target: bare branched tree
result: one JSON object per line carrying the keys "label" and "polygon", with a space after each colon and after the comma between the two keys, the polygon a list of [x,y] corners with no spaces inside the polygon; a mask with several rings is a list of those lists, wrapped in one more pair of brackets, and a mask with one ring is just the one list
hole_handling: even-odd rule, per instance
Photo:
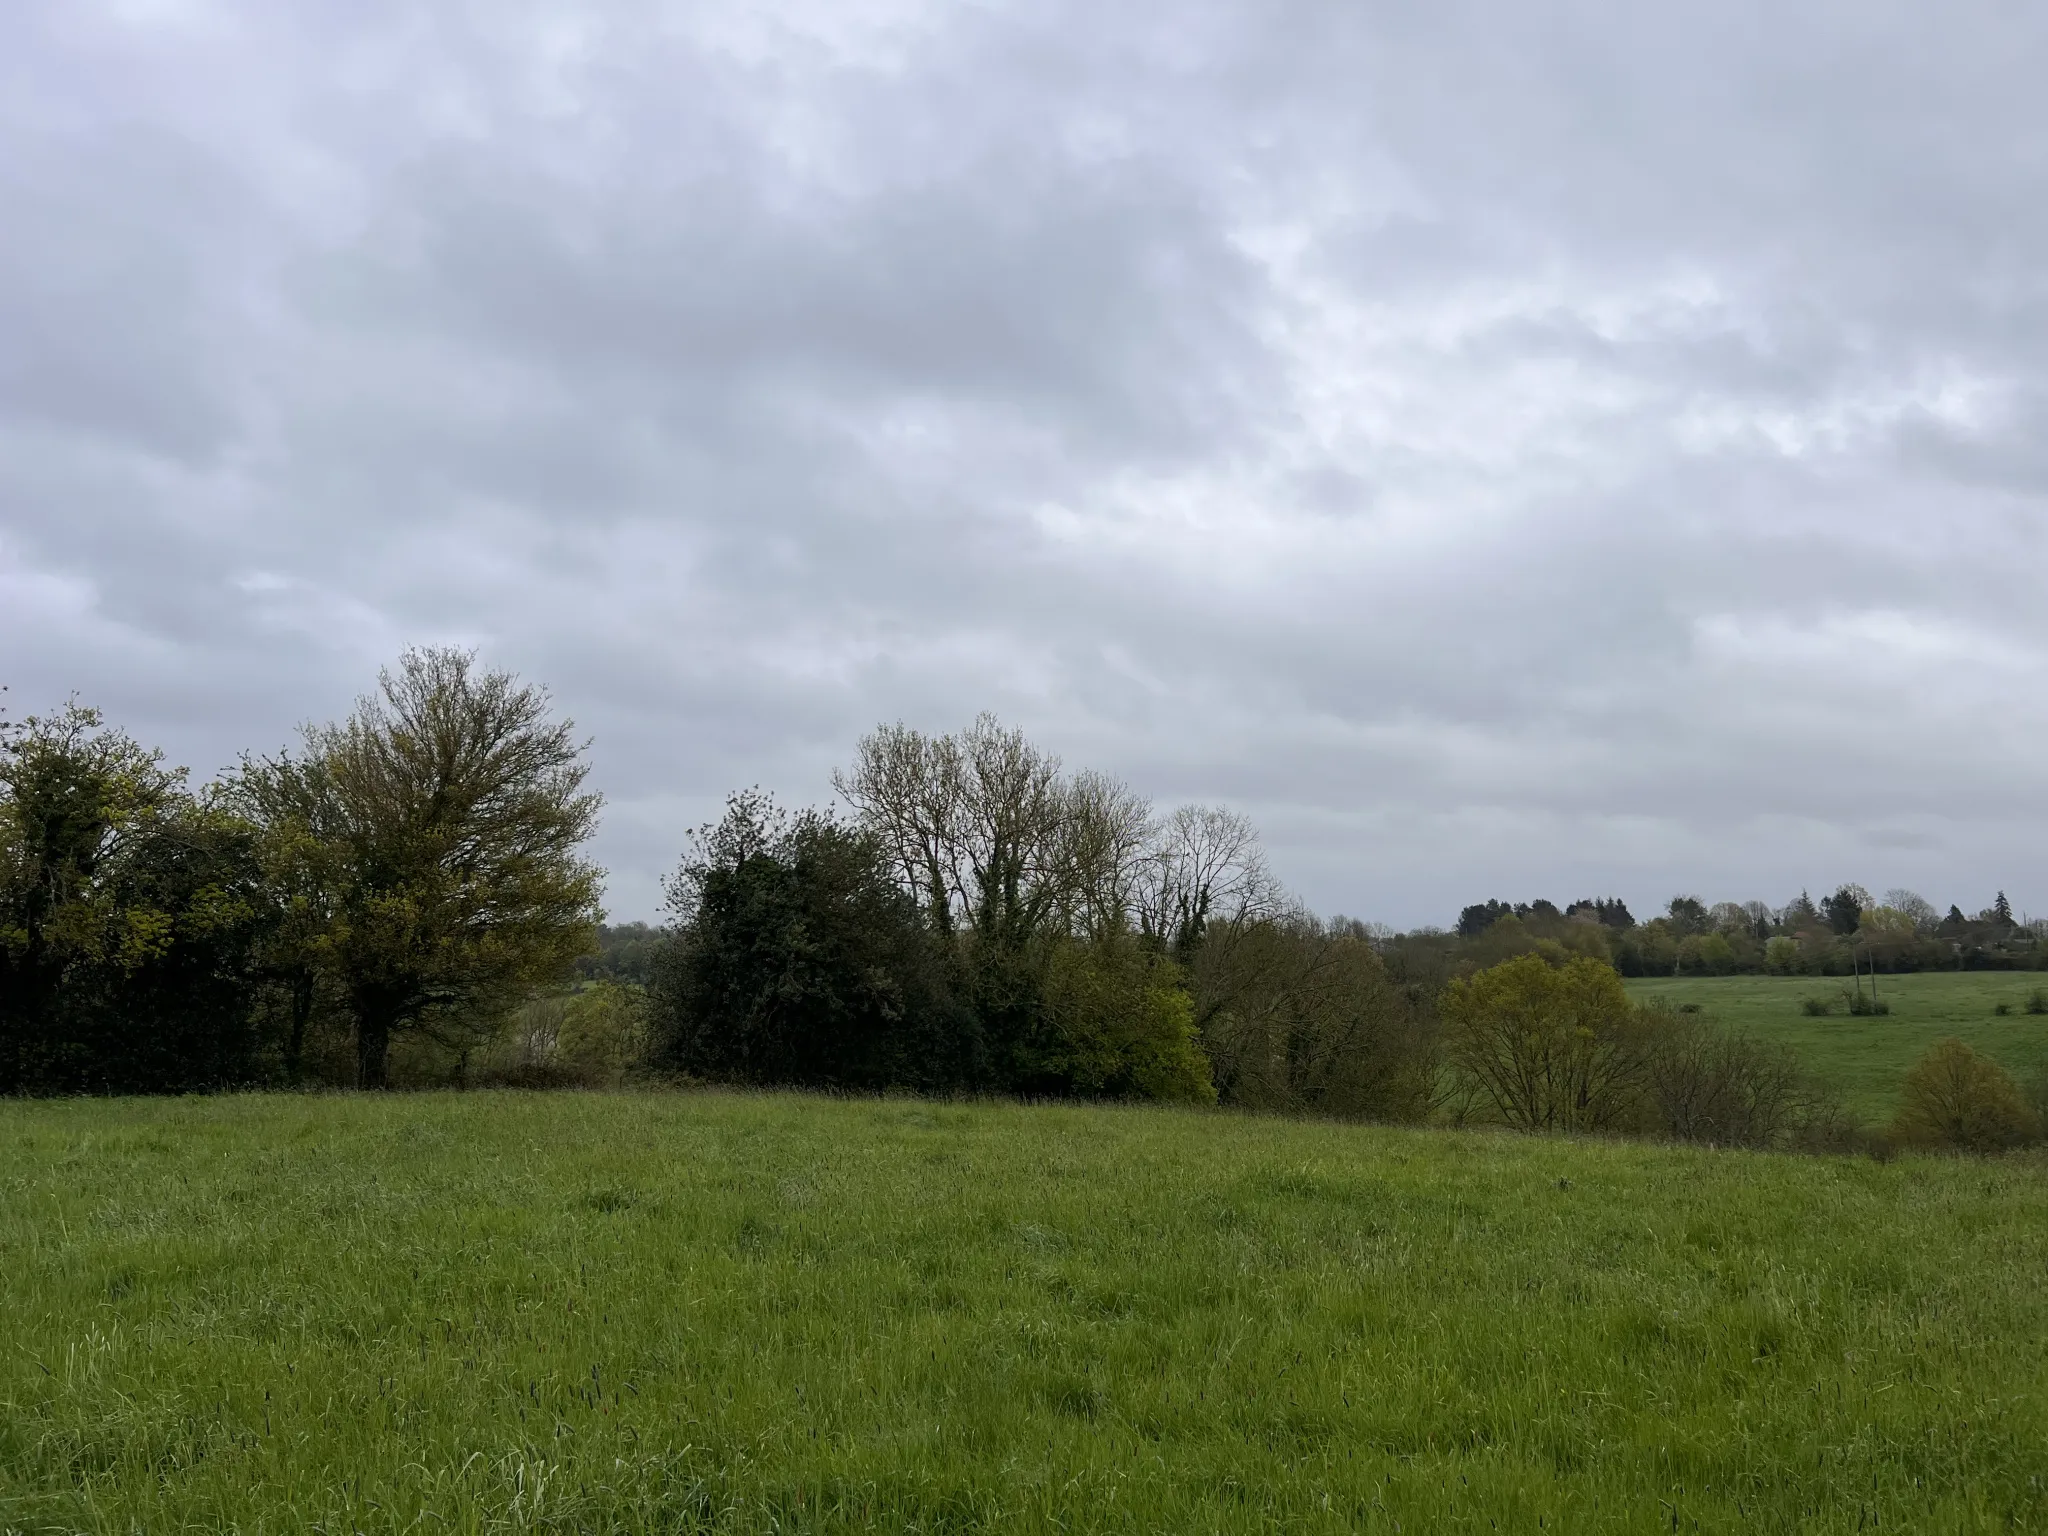
{"label": "bare branched tree", "polygon": [[1221,807],[1193,805],[1180,807],[1161,823],[1140,895],[1140,925],[1184,956],[1199,945],[1213,922],[1242,926],[1280,913],[1285,907],[1285,895],[1269,870],[1255,829],[1247,816]]}

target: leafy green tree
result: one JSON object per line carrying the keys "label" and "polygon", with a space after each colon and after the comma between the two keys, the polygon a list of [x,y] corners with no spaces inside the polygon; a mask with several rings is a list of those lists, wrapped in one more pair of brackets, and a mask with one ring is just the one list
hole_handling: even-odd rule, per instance
{"label": "leafy green tree", "polygon": [[1721,932],[1690,935],[1679,942],[1677,960],[1678,968],[1687,972],[1715,975],[1731,974],[1736,968],[1736,954],[1728,939]]}
{"label": "leafy green tree", "polygon": [[1885,893],[1882,905],[1904,914],[1921,934],[1931,933],[1940,923],[1941,915],[1933,905],[1918,893],[1906,888],[1893,888]]}
{"label": "leafy green tree", "polygon": [[75,703],[50,718],[32,717],[0,734],[0,1091],[160,1091],[205,1088],[253,1080],[261,1068],[252,1012],[255,949],[259,936],[260,875],[253,828],[184,788],[184,774]]}
{"label": "leafy green tree", "polygon": [[662,930],[644,921],[612,925],[600,925],[597,936],[597,952],[580,958],[575,969],[579,978],[645,986],[650,978],[653,959],[668,937]]}
{"label": "leafy green tree", "polygon": [[569,721],[552,721],[547,694],[503,671],[480,669],[469,651],[434,649],[409,651],[344,723],[306,728],[299,752],[245,760],[234,787],[235,801],[263,826],[269,846],[292,848],[321,904],[306,949],[333,978],[353,1021],[359,1086],[386,1087],[393,1037],[418,1029],[459,1048],[484,1036],[534,988],[561,981],[594,942],[600,874],[581,854],[602,802],[582,787],[588,770]]}
{"label": "leafy green tree", "polygon": [[1913,917],[1895,907],[1875,906],[1861,913],[1856,937],[1874,962],[1897,966],[1912,953],[1919,941],[1920,935]]}
{"label": "leafy green tree", "polygon": [[1534,955],[1514,959],[1449,984],[1440,1002],[1449,1061],[1504,1123],[1520,1129],[1576,1131],[1607,1129],[1631,1123],[1642,1109],[1655,1021],[1634,1007],[1613,968],[1582,957],[1556,969]]}
{"label": "leafy green tree", "polygon": [[1090,1097],[1139,1098],[1213,1104],[1217,1097],[1210,1064],[1197,1037],[1193,1004],[1176,965],[1127,934],[1092,940],[1069,940],[1052,946],[1042,990],[1046,1024],[1026,1086]]}
{"label": "leafy green tree", "polygon": [[1707,908],[1698,897],[1681,895],[1672,897],[1667,908],[1667,918],[1675,936],[1682,938],[1707,932],[1712,925]]}

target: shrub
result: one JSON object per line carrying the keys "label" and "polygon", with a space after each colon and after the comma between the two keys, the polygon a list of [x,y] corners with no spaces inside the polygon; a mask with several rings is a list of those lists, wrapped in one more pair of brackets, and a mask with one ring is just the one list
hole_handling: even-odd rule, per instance
{"label": "shrub", "polygon": [[1042,997],[1053,1037],[1038,1054],[1034,1074],[1057,1083],[1062,1089],[1092,1097],[1144,1098],[1213,1104],[1217,1097],[1210,1066],[1196,1032],[1193,1004],[1172,961],[1148,952],[1126,935],[1093,942],[1066,942],[1052,949]]}
{"label": "shrub", "polygon": [[1435,991],[1397,985],[1369,939],[1308,916],[1288,917],[1212,927],[1189,961],[1198,1028],[1221,1102],[1247,1108],[1353,1119],[1414,1122],[1427,1118],[1441,1078],[1437,1032],[1424,1000]]}
{"label": "shrub", "polygon": [[1845,1001],[1847,1011],[1853,1016],[1884,1016],[1890,1013],[1889,1002],[1857,991],[1846,994]]}
{"label": "shrub", "polygon": [[2000,1017],[2006,1017],[2012,1015],[2012,1008],[2010,1004],[2005,1002],[1999,1002],[1993,1006],[1993,1015]]}
{"label": "shrub", "polygon": [[1893,1135],[1903,1145],[1985,1153],[2006,1150],[2038,1138],[2041,1125],[2008,1071],[1959,1040],[1948,1037],[1932,1046],[1906,1075],[1902,1106],[1893,1125]]}
{"label": "shrub", "polygon": [[1654,1031],[1648,1059],[1649,1082],[1662,1132],[1673,1139],[1732,1146],[1767,1147],[1782,1143],[1811,1118],[1820,1100],[1791,1050],[1733,1032],[1701,1017],[1673,1018]]}
{"label": "shrub", "polygon": [[2048,991],[2037,987],[2030,994],[2026,1002],[2024,1011],[2030,1015],[2048,1015]]}
{"label": "shrub", "polygon": [[1802,999],[1800,1004],[1801,1014],[1810,1017],[1823,1017],[1831,1015],[1834,1011],[1836,1004],[1834,999],[1817,996],[1809,996]]}

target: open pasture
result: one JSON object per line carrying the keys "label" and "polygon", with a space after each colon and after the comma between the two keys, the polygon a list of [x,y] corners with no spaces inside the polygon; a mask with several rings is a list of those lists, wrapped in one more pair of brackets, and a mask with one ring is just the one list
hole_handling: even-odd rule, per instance
{"label": "open pasture", "polygon": [[[2048,1016],[2024,1013],[2030,993],[2048,989],[2048,973],[2029,971],[1977,971],[1883,975],[1877,978],[1878,994],[1892,1009],[1886,1016],[1854,1016],[1841,1009],[1823,1018],[1804,1015],[1800,1002],[1807,997],[1839,998],[1851,977],[1746,976],[1633,979],[1627,985],[1639,997],[1698,1004],[1704,1012],[1728,1024],[1795,1047],[1819,1074],[1838,1087],[1852,1109],[1873,1122],[1885,1120],[1896,1110],[1899,1085],[1913,1062],[1935,1041],[1953,1035],[1997,1061],[2022,1080],[2048,1069]],[[1993,1012],[2001,1002],[2012,1010],[2006,1017]]]}
{"label": "open pasture", "polygon": [[2038,1160],[1835,1160],[1266,1120],[1203,1112],[720,1095],[463,1095],[0,1103],[0,1528],[13,1531],[1523,1530],[1978,1531],[2048,1524],[2048,1172]]}

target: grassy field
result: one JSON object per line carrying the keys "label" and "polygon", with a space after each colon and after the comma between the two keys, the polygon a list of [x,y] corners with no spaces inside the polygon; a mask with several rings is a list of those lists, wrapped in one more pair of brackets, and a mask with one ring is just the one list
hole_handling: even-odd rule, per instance
{"label": "grassy field", "polygon": [[2048,1166],[2037,1160],[1828,1160],[1250,1119],[1211,1113],[705,1095],[479,1095],[0,1103],[0,1528],[12,1531],[1534,1531],[1989,1531],[2048,1527]]}
{"label": "grassy field", "polygon": [[[1696,1004],[1722,1021],[1795,1046],[1819,1072],[1839,1087],[1854,1109],[1876,1122],[1895,1110],[1900,1081],[1915,1059],[1936,1040],[1952,1034],[1994,1058],[2023,1080],[2048,1068],[2048,1017],[2022,1012],[2031,992],[2048,987],[2048,972],[1962,972],[1878,977],[1879,994],[1893,1010],[1886,1016],[1804,1016],[1800,1004],[1805,997],[1837,997],[1850,978],[1747,976],[1631,980],[1628,987],[1636,995]],[[2001,1002],[2011,1007],[2011,1016],[1999,1017],[1992,1010]]]}

